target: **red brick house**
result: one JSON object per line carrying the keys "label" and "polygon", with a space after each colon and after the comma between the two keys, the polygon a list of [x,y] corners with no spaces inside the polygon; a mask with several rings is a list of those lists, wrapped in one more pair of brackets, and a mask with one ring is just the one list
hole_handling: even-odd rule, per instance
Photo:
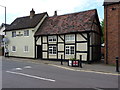
{"label": "red brick house", "polygon": [[[105,26],[105,30],[104,34],[105,40],[105,63],[108,64],[115,64],[115,58],[118,57],[120,58],[120,0],[116,0],[116,2],[104,2],[104,16],[105,20],[104,18],[105,22],[104,20]],[[119,62],[120,64],[120,60],[119,58]]]}

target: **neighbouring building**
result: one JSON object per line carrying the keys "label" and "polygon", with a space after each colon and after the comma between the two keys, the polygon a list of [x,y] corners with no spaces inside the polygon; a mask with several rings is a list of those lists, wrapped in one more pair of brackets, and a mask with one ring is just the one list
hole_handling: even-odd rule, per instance
{"label": "neighbouring building", "polygon": [[2,23],[0,27],[0,52],[3,57],[4,53],[4,44],[3,39],[5,35],[5,34],[4,30],[10,25]]}
{"label": "neighbouring building", "polygon": [[5,35],[4,29],[5,30],[9,25],[10,24],[6,24],[2,23],[0,27],[0,35]]}
{"label": "neighbouring building", "polygon": [[39,28],[37,32],[35,34],[35,58],[47,59],[47,60],[51,59],[52,60],[57,60],[61,59],[61,55],[62,55],[62,59],[67,60],[71,58],[80,59],[80,55],[82,55],[82,61],[90,63],[91,62],[100,60],[101,54],[101,29],[99,20],[96,8],[95,10],[91,10],[75,13],[68,14],[64,15],[57,16],[57,12],[55,12],[55,15],[51,17],[47,17]]}
{"label": "neighbouring building", "polygon": [[34,35],[37,30],[43,22],[46,17],[48,16],[47,12],[38,14],[35,14],[35,11],[32,9],[30,12],[30,16],[21,17],[17,18],[6,28],[5,32],[6,36],[5,38],[9,39],[8,40],[6,47],[6,48],[9,52],[9,56],[18,57],[33,58],[35,58],[34,49],[35,45]]}
{"label": "neighbouring building", "polygon": [[105,43],[105,63],[108,64],[115,64],[116,62],[116,57],[119,57],[119,64],[120,62],[120,0],[116,0],[113,2],[104,2],[104,19],[105,17],[104,21],[105,27],[104,33]]}

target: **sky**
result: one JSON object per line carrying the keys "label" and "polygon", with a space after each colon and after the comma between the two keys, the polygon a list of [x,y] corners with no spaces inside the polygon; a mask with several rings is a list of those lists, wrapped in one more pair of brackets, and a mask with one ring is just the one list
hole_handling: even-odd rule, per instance
{"label": "sky", "polygon": [[[7,19],[6,17],[7,24],[11,24],[17,17],[21,17],[30,15],[30,10],[31,12],[32,8],[34,9],[36,14],[39,13],[48,12],[49,17],[54,15],[54,11],[57,10],[58,15],[61,15],[71,13],[79,12],[93,9],[97,9],[99,17],[99,19],[101,22],[104,18],[104,12],[103,1],[105,0],[0,0],[0,5],[5,6],[6,6],[6,11]],[[0,6],[0,25],[5,22],[5,8]]]}

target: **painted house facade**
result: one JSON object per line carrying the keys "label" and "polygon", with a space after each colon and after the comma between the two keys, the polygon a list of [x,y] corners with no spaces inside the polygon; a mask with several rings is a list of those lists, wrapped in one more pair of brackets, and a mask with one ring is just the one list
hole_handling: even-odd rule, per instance
{"label": "painted house facade", "polygon": [[45,13],[35,14],[35,10],[34,12],[33,8],[30,12],[30,16],[21,17],[16,19],[11,23],[9,27],[7,27],[5,31],[6,37],[4,38],[7,38],[9,40],[6,46],[6,48],[7,48],[9,52],[9,56],[18,57],[34,58],[35,57],[34,54],[35,56],[34,52],[35,54],[34,50],[35,52],[34,47],[35,47],[34,42],[34,35],[37,30],[42,23],[43,23],[44,19],[48,16],[46,12]]}
{"label": "painted house facade", "polygon": [[47,60],[51,59],[52,60],[57,60],[61,59],[61,55],[62,55],[62,59],[67,60],[72,58],[79,59],[80,59],[80,55],[82,55],[82,61],[88,62],[89,63],[93,61],[97,61],[100,60],[101,48],[100,50],[101,40],[101,32],[100,23],[98,17],[97,10],[91,10],[87,11],[75,13],[65,15],[57,16],[56,11],[55,14],[53,17],[47,17],[38,30],[35,34],[35,58],[47,59]]}
{"label": "painted house facade", "polygon": [[2,23],[0,27],[0,35],[3,35],[4,37],[5,33],[4,31],[6,28],[7,27],[10,25]]}
{"label": "painted house facade", "polygon": [[[105,63],[108,64],[116,64],[116,57],[119,57],[120,58],[120,0],[116,0],[113,2],[109,2],[105,0],[107,2],[104,2],[104,18],[105,16],[104,22],[105,26],[104,30],[105,46],[105,54],[104,52],[105,56]],[[120,64],[120,59],[119,61]]]}
{"label": "painted house facade", "polygon": [[4,29],[5,30],[9,25],[10,24],[6,24],[2,23],[0,27],[0,45],[1,55],[4,56],[4,39],[3,39],[5,35]]}

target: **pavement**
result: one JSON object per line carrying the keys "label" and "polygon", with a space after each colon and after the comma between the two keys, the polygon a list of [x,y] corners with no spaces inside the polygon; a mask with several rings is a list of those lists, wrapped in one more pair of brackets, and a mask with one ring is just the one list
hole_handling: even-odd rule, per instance
{"label": "pavement", "polygon": [[[61,68],[69,70],[77,71],[90,72],[98,73],[103,74],[119,75],[120,75],[120,71],[119,74],[117,71],[116,73],[116,66],[111,65],[107,65],[101,62],[97,63],[88,64],[84,63],[82,63],[82,68],[78,67],[74,67],[68,66],[68,63],[67,62],[63,62],[63,64],[62,66],[60,61],[43,60],[37,59],[28,59],[20,58],[16,58],[8,57],[10,58],[4,57],[1,57],[6,59],[4,60],[11,60],[23,62],[26,62],[39,63],[37,64],[41,63],[46,64],[60,68]],[[119,69],[120,70],[120,66]]]}

